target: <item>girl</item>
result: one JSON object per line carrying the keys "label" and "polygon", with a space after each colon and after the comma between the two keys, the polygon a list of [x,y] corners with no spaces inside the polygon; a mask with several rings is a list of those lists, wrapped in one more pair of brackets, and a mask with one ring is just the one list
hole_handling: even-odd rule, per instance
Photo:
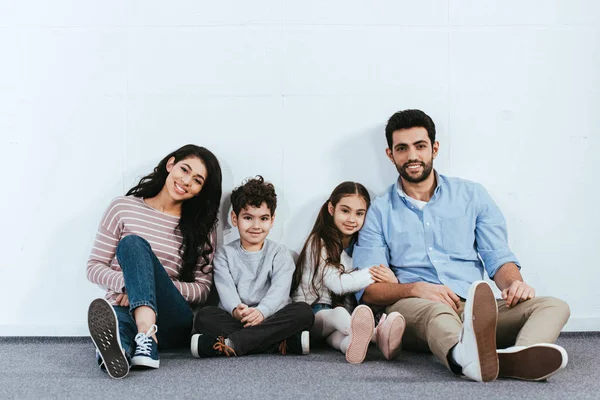
{"label": "girl", "polygon": [[325,338],[328,344],[344,353],[348,362],[359,363],[364,360],[369,343],[374,339],[387,360],[397,357],[405,325],[404,318],[397,312],[382,317],[375,333],[373,312],[366,305],[358,305],[351,316],[345,307],[338,306],[353,300],[353,296],[342,296],[363,289],[373,282],[398,282],[392,271],[383,265],[352,271],[352,250],[359,231],[362,227],[367,209],[370,204],[370,197],[363,185],[353,182],[343,182],[335,188],[331,195],[321,208],[313,228],[299,256],[292,286],[292,296],[294,301],[304,301],[312,305],[316,317],[311,333],[315,337]]}
{"label": "girl", "polygon": [[113,378],[124,378],[131,367],[159,368],[158,344],[163,349],[188,347],[193,318],[190,305],[206,302],[212,283],[212,259],[215,242],[214,235],[221,195],[221,170],[217,159],[209,150],[193,145],[186,145],[166,156],[150,174],[144,177],[126,195],[113,200],[102,217],[87,266],[87,278],[107,290],[105,298],[93,300],[88,311],[88,325],[92,339],[97,349],[98,364]]}

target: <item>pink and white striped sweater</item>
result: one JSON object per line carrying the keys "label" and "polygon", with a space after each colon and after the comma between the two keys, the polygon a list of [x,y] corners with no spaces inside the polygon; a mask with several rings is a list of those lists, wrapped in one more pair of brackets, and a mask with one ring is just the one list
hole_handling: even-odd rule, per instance
{"label": "pink and white striped sweater", "polygon": [[[101,220],[87,265],[87,276],[90,281],[99,285],[108,290],[105,297],[111,304],[117,305],[115,299],[125,286],[124,282],[123,273],[116,256],[116,248],[121,238],[133,234],[142,237],[150,244],[153,251],[175,285],[189,304],[196,304],[205,302],[211,289],[213,276],[212,265],[205,267],[206,273],[202,272],[200,264],[202,260],[199,256],[199,262],[194,270],[195,282],[181,282],[179,278],[182,262],[179,252],[183,237],[178,227],[179,217],[165,214],[147,205],[142,198],[131,196],[122,196],[114,199],[104,214]],[[215,248],[215,232],[211,236],[211,243]],[[211,264],[214,253],[209,256]]]}

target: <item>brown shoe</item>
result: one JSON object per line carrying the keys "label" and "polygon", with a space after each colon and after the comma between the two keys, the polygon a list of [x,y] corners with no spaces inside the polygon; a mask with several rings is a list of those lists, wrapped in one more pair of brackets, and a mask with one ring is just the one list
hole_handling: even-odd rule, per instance
{"label": "brown shoe", "polygon": [[475,381],[489,382],[495,380],[498,375],[498,357],[496,350],[497,304],[490,286],[484,281],[476,281],[470,287],[463,314],[463,327],[458,344],[453,349],[451,354],[454,362],[460,366],[465,377]]}
{"label": "brown shoe", "polygon": [[563,347],[553,344],[547,344],[543,343],[529,346],[515,346],[501,350],[497,350],[500,368],[499,373],[500,377],[510,378],[533,381],[537,381],[544,380],[558,372],[566,366],[568,361],[568,355]]}

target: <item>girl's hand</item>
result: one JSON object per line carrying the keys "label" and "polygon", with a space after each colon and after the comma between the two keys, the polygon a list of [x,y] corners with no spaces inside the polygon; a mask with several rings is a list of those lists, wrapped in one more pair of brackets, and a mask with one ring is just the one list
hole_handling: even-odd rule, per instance
{"label": "girl's hand", "polygon": [[123,306],[127,307],[131,304],[129,304],[128,295],[124,293],[122,293],[117,296],[116,301],[119,306]]}
{"label": "girl's hand", "polygon": [[375,282],[394,283],[398,283],[398,280],[392,270],[382,264],[378,266],[374,266],[368,269],[372,277]]}

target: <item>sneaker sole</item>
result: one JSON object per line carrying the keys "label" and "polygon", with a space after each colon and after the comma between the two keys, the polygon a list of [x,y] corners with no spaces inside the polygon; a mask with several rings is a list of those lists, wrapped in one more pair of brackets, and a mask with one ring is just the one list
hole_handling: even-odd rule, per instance
{"label": "sneaker sole", "polygon": [[129,372],[129,364],[123,352],[120,340],[118,326],[117,317],[112,306],[104,299],[95,299],[90,305],[88,311],[88,326],[91,338],[99,353],[109,376],[116,379],[121,379],[127,376]]}
{"label": "sneaker sole", "polygon": [[370,308],[361,304],[354,311],[351,318],[350,328],[352,337],[346,352],[346,360],[350,363],[355,364],[363,362],[366,355],[367,351],[374,329],[374,319],[373,314]]}
{"label": "sneaker sole", "polygon": [[488,382],[497,379],[499,372],[499,363],[496,348],[497,307],[497,304],[491,287],[486,282],[482,281],[470,289],[475,293],[469,293],[469,298],[473,298],[472,317],[472,323],[473,329],[476,339],[482,382]]}
{"label": "sneaker sole", "polygon": [[380,350],[385,358],[388,360],[392,360],[398,357],[401,351],[402,338],[405,328],[405,320],[403,316],[399,314],[390,316],[389,314],[384,324],[391,320],[388,334],[386,339],[383,334],[377,334],[377,344],[380,345]]}
{"label": "sneaker sole", "polygon": [[137,356],[132,357],[131,362],[132,368],[134,367],[142,369],[149,368],[157,369],[159,368],[160,360],[155,360],[149,357],[141,356]]}
{"label": "sneaker sole", "polygon": [[308,355],[310,352],[310,335],[309,331],[303,331],[301,334],[301,341],[302,355]]}
{"label": "sneaker sole", "polygon": [[198,343],[199,339],[201,336],[201,334],[194,334],[193,336],[192,334],[190,346],[192,356],[196,358],[201,358],[199,354],[198,347]]}
{"label": "sneaker sole", "polygon": [[502,377],[533,381],[543,380],[553,375],[565,367],[568,361],[568,357],[566,351],[562,348],[556,345],[550,344],[539,344],[511,352],[499,352],[498,355],[500,367],[500,371],[499,375]]}

